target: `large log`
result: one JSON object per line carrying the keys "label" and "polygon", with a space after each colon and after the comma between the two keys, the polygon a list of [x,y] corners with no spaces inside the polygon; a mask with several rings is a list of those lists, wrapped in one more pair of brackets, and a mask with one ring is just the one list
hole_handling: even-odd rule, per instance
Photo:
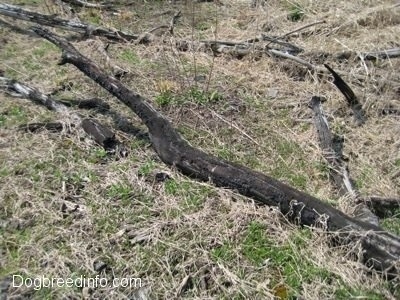
{"label": "large log", "polygon": [[32,29],[38,34],[62,49],[62,58],[59,64],[72,64],[130,108],[137,114],[148,128],[153,148],[166,164],[173,166],[186,175],[205,181],[210,181],[217,186],[233,189],[244,195],[252,198],[262,204],[279,207],[282,213],[290,220],[301,225],[324,227],[327,231],[336,232],[339,241],[343,243],[359,243],[363,249],[362,258],[367,265],[385,273],[389,277],[398,276],[400,268],[400,238],[385,231],[380,227],[360,221],[350,217],[322,201],[266,175],[252,170],[246,167],[223,160],[207,154],[193,147],[179,135],[170,122],[157,111],[142,97],[126,87],[114,77],[108,75],[89,59],[81,54],[75,47],[65,40],[45,29],[36,26]]}

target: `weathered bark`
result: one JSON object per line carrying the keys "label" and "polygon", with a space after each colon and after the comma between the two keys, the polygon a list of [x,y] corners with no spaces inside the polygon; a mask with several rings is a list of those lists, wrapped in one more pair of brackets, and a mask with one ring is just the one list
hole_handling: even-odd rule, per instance
{"label": "weathered bark", "polygon": [[95,98],[91,98],[89,99],[85,99],[65,100],[60,100],[58,101],[68,107],[75,106],[81,109],[96,109],[102,111],[107,111],[110,109],[110,105],[102,100],[103,99]]}
{"label": "weathered bark", "polygon": [[103,9],[111,9],[113,5],[109,4],[91,3],[86,1],[78,0],[63,0],[61,1],[67,3],[80,7],[88,8]]}
{"label": "weathered bark", "polygon": [[361,199],[358,200],[359,203],[364,203],[373,210],[376,215],[381,218],[385,218],[393,216],[395,213],[395,211],[400,209],[400,198],[387,198],[375,196],[372,196]]}
{"label": "weathered bark", "polygon": [[279,207],[281,211],[288,219],[301,225],[314,226],[322,226],[328,230],[336,232],[343,243],[352,243],[359,242],[363,250],[363,259],[366,264],[390,276],[395,276],[399,274],[400,238],[393,235],[376,226],[352,218],[318,199],[263,174],[242,166],[209,155],[189,145],[178,133],[169,121],[158,112],[143,98],[138,94],[130,90],[115,78],[107,75],[97,65],[77,51],[70,43],[45,29],[34,27],[34,31],[62,49],[62,59],[60,64],[72,64],[130,108],[137,114],[148,128],[153,147],[161,159],[167,164],[175,167],[186,175],[206,181],[211,181],[217,186],[230,188],[263,204]]}
{"label": "weathered bark", "polygon": [[[343,159],[343,138],[337,136],[332,134],[329,127],[328,122],[323,112],[321,104],[321,97],[312,97],[312,98],[309,104],[310,108],[314,111],[314,122],[316,127],[320,145],[324,157],[328,163],[330,170],[330,176],[333,182],[336,186],[340,195],[345,196],[349,195],[354,204],[360,198],[358,192],[354,186],[353,181],[350,177],[347,167]],[[378,219],[368,208],[364,203],[360,202],[355,212],[357,219],[376,225],[379,224]]]}
{"label": "weathered bark", "polygon": [[[122,156],[126,156],[127,154],[126,147],[116,138],[114,133],[108,128],[102,125],[98,122],[92,119],[84,119],[76,113],[70,113],[67,106],[61,102],[56,100],[49,96],[42,93],[38,90],[17,81],[4,77],[0,77],[1,88],[6,92],[14,96],[26,98],[40,105],[44,106],[48,109],[56,112],[62,114],[65,118],[69,126],[75,127],[82,126],[83,130],[90,136],[109,153],[112,154],[117,153]],[[33,124],[29,124],[22,126],[26,129],[34,132],[44,127],[54,131],[58,129],[63,129],[67,124],[55,123],[39,124],[35,123]]]}
{"label": "weathered bark", "polygon": [[366,119],[364,110],[363,109],[361,104],[351,88],[344,81],[329,65],[325,64],[324,65],[330,72],[334,78],[333,82],[345,97],[347,101],[348,104],[353,112],[354,116],[355,119],[357,124],[360,125],[364,124]]}
{"label": "weathered bark", "polygon": [[[96,25],[89,24],[76,21],[68,20],[63,19],[56,16],[42,14],[26,10],[19,7],[7,4],[0,4],[0,14],[10,17],[23,20],[37,23],[42,25],[60,28],[72,31],[81,33],[86,35],[101,36],[105,37],[111,40],[124,41],[136,41],[141,37],[138,35],[134,35],[126,33],[121,31],[108,29],[109,28],[103,28]],[[141,42],[146,42],[147,40],[141,38]]]}
{"label": "weathered bark", "polygon": [[352,57],[355,57],[359,59],[368,60],[387,59],[396,58],[400,57],[400,48],[391,48],[393,49],[389,49],[380,51],[375,51],[360,53],[355,52],[351,51],[347,51],[336,54],[335,57],[338,59],[348,59]]}
{"label": "weathered bark", "polygon": [[30,132],[34,132],[32,133],[43,131],[41,130],[46,130],[52,132],[61,132],[65,127],[63,123],[59,122],[48,122],[46,123],[30,123],[22,125],[21,124],[18,128],[25,131]]}

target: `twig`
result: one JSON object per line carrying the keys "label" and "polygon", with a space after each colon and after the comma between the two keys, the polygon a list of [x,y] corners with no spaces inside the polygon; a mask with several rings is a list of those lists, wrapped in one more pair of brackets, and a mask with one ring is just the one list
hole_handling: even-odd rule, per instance
{"label": "twig", "polygon": [[324,20],[319,20],[321,21],[317,21],[303,26],[293,30],[279,37],[282,38],[283,38],[293,34],[297,32],[301,31],[305,29],[319,24],[323,24],[327,22]]}
{"label": "twig", "polygon": [[296,62],[305,66],[310,70],[315,70],[319,71],[322,69],[300,58],[287,53],[282,52],[274,49],[270,49],[266,51],[273,54],[273,55],[282,57],[290,59]]}
{"label": "twig", "polygon": [[174,33],[174,27],[177,23],[179,19],[180,19],[182,14],[181,15],[181,11],[179,11],[175,13],[170,22],[169,31],[172,36]]}
{"label": "twig", "polygon": [[260,146],[260,144],[244,131],[241,129],[236,125],[231,122],[230,122],[226,120],[220,115],[214,111],[212,110],[210,110],[212,114],[218,118],[222,121],[231,126],[237,130],[251,141],[255,144],[259,146]]}

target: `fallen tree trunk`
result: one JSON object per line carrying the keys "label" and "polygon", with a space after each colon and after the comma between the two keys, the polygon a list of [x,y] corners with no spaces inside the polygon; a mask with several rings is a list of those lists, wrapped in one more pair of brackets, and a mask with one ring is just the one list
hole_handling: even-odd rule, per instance
{"label": "fallen tree trunk", "polygon": [[148,128],[153,147],[161,159],[167,164],[177,168],[184,174],[205,181],[211,181],[217,186],[233,189],[245,196],[251,197],[260,203],[272,206],[277,206],[288,219],[301,225],[322,227],[329,231],[335,231],[341,243],[360,243],[362,250],[362,259],[367,265],[385,273],[389,277],[398,276],[400,269],[400,238],[385,231],[379,227],[352,218],[320,200],[261,173],[252,170],[246,167],[223,160],[207,154],[191,146],[182,138],[169,121],[158,112],[142,97],[124,86],[120,81],[106,74],[92,61],[81,54],[67,41],[45,29],[38,27],[32,27],[35,32],[62,49],[62,58],[59,64],[72,64],[130,108],[137,114]]}

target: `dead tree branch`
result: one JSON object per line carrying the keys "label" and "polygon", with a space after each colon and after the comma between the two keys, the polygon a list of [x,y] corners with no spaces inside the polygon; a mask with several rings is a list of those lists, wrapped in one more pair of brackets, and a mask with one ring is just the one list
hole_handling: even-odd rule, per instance
{"label": "dead tree branch", "polygon": [[358,59],[367,60],[387,59],[396,58],[400,57],[400,48],[391,48],[393,49],[389,49],[380,51],[375,51],[358,53],[353,51],[347,51],[339,53],[335,55],[336,59],[348,59],[352,57],[357,57]]}
{"label": "dead tree branch", "polygon": [[314,226],[322,226],[330,231],[335,231],[341,243],[359,243],[363,249],[362,258],[367,265],[385,273],[390,277],[398,275],[400,270],[400,238],[393,235],[376,226],[352,218],[320,200],[261,173],[252,170],[246,167],[229,162],[209,155],[189,145],[174,128],[170,122],[156,110],[141,96],[125,87],[120,81],[108,75],[89,59],[81,54],[70,43],[47,30],[34,26],[33,30],[38,34],[62,49],[62,58],[60,64],[71,64],[112,94],[136,113],[148,128],[153,148],[162,160],[167,164],[176,168],[186,175],[205,181],[211,181],[217,186],[229,188],[236,190],[243,195],[254,199],[260,203],[279,207],[281,211],[288,219],[301,225]]}
{"label": "dead tree branch", "polygon": [[[119,151],[120,156],[126,156],[126,147],[116,138],[114,133],[108,128],[102,125],[96,120],[82,118],[78,113],[70,113],[67,106],[61,102],[54,99],[53,98],[42,93],[36,89],[14,80],[4,77],[0,77],[0,89],[13,96],[29,99],[35,103],[44,106],[48,109],[61,114],[66,118],[67,125],[73,127],[82,126],[83,130],[108,152],[113,154]],[[23,126],[30,130],[31,127],[33,131],[37,131],[39,127],[47,127],[52,129],[59,128],[60,124],[62,127],[64,123],[51,123],[51,125],[38,124]]]}
{"label": "dead tree branch", "polygon": [[112,5],[110,4],[91,3],[86,1],[78,0],[60,0],[63,2],[80,7],[88,8],[103,9],[112,9]]}
{"label": "dead tree branch", "polygon": [[[343,159],[342,148],[343,150],[343,139],[337,136],[333,136],[329,128],[328,122],[323,112],[321,104],[321,97],[312,97],[312,98],[309,104],[310,108],[314,111],[314,122],[316,127],[320,145],[323,152],[324,157],[328,163],[330,170],[330,177],[337,188],[340,195],[345,196],[349,195],[353,201],[354,205],[359,197],[359,193],[355,188],[349,174],[348,169]],[[378,218],[361,202],[360,202],[355,212],[357,219],[376,225],[378,225]]]}
{"label": "dead tree branch", "polygon": [[[118,30],[114,30],[106,28],[98,27],[100,26],[70,20],[66,20],[53,15],[46,15],[26,10],[19,7],[7,4],[0,4],[0,14],[10,17],[18,19],[37,23],[42,25],[60,28],[84,34],[88,36],[102,36],[107,38],[111,40],[122,41],[134,41],[139,39],[139,36],[126,33]],[[147,42],[147,40],[142,39],[142,42]]]}

